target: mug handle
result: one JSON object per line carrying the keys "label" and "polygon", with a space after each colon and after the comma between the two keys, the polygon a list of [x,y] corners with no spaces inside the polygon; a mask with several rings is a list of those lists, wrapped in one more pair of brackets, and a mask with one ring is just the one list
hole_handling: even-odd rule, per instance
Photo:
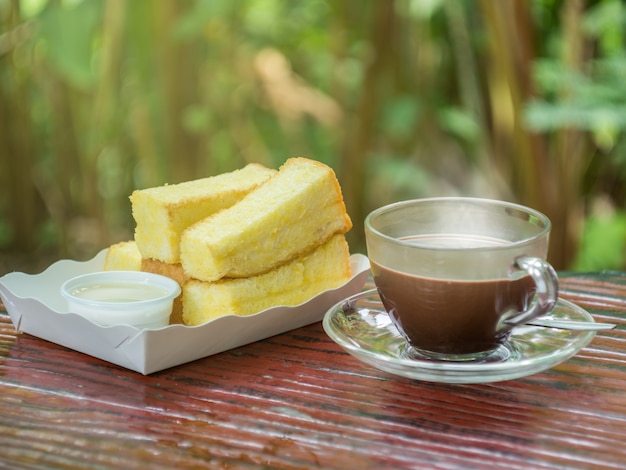
{"label": "mug handle", "polygon": [[516,268],[527,272],[532,278],[536,286],[536,297],[530,309],[518,313],[513,316],[506,319],[504,323],[510,328],[523,324],[539,316],[550,312],[554,307],[558,300],[558,277],[556,272],[550,264],[540,258],[523,256],[516,259],[514,265]]}

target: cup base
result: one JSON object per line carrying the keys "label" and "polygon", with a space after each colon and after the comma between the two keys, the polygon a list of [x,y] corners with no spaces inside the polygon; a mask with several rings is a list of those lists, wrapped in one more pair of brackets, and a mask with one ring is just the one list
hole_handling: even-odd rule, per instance
{"label": "cup base", "polygon": [[494,349],[487,351],[464,354],[457,354],[441,353],[422,350],[407,344],[401,354],[402,358],[414,360],[427,360],[433,362],[438,362],[489,363],[494,363],[505,362],[511,359],[512,355],[512,351],[504,344],[500,345]]}

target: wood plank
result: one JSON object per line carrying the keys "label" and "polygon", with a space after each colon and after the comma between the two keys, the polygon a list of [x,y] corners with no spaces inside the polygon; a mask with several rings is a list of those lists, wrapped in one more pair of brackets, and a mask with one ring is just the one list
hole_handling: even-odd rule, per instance
{"label": "wood plank", "polygon": [[6,314],[0,314],[0,462],[8,467],[180,468],[204,465],[219,468],[453,468],[623,468],[626,457],[623,435],[626,423],[626,274],[570,275],[561,279],[562,295],[589,309],[598,320],[617,322],[618,330],[599,333],[593,342],[570,360],[550,370],[520,379],[481,385],[453,385],[413,381],[382,372],[347,355],[326,336],[320,323],[146,377],[25,334],[16,334]]}

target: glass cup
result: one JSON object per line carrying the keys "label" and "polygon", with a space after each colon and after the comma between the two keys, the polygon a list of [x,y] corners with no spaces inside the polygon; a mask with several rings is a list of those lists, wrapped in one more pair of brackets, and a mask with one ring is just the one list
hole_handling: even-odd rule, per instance
{"label": "glass cup", "polygon": [[504,345],[512,329],[552,310],[558,299],[558,280],[556,272],[546,260],[551,223],[547,217],[538,211],[508,202],[471,198],[455,197],[411,200],[387,205],[371,212],[365,219],[366,245],[374,280],[383,304],[394,324],[408,342],[408,354],[413,357],[451,361],[481,361],[502,360],[511,354]]}

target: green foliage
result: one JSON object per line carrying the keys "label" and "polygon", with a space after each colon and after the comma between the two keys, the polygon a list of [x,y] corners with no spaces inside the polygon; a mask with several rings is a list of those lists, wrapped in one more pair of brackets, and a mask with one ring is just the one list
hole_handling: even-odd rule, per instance
{"label": "green foliage", "polygon": [[[571,214],[591,214],[588,203],[599,196],[610,198],[616,214],[612,236],[619,239],[626,173],[626,56],[624,52],[625,9],[619,0],[596,1],[586,10],[578,10],[579,3],[548,0],[511,4],[511,0],[464,2],[436,0],[310,0],[297,2],[278,0],[134,0],[123,3],[109,0],[22,0],[0,3],[0,144],[12,150],[0,154],[3,171],[0,176],[0,251],[55,246],[62,256],[90,255],[111,242],[132,237],[133,224],[127,196],[135,189],[231,171],[253,160],[276,168],[291,156],[309,156],[335,168],[355,225],[350,242],[353,250],[362,250],[362,221],[368,209],[404,198],[457,194],[513,199],[545,211],[553,218],[556,245],[583,223]],[[579,259],[609,259],[587,253],[604,231],[594,229],[599,222],[589,218]],[[574,259],[569,247],[554,254],[563,267]],[[91,239],[91,252],[76,253],[77,240]],[[593,51],[593,55],[571,59],[577,50]]]}
{"label": "green foliage", "polygon": [[[526,121],[529,128],[536,132],[554,132],[564,129],[573,129],[589,134],[599,152],[591,157],[589,165],[602,170],[588,175],[601,183],[589,181],[585,184],[605,195],[611,192],[611,187],[602,187],[602,180],[624,181],[626,159],[624,155],[626,122],[626,55],[624,51],[626,16],[626,9],[621,1],[615,0],[606,0],[598,3],[585,14],[580,29],[592,40],[598,44],[599,54],[581,67],[565,66],[559,56],[547,57],[536,61],[534,77],[542,96],[529,102],[526,107]],[[585,219],[577,254],[573,262],[574,269],[584,270],[617,269],[626,267],[624,255],[626,242],[626,210],[620,202],[611,214],[591,214]],[[571,165],[575,165],[572,155],[567,155]]]}
{"label": "green foliage", "polygon": [[91,0],[78,3],[70,7],[60,6],[50,3],[38,17],[38,21],[40,29],[39,36],[41,43],[45,49],[45,53],[49,64],[74,87],[84,90],[91,88],[97,79],[98,71],[94,69],[93,59],[95,48],[95,36],[102,14],[102,0]]}
{"label": "green foliage", "polygon": [[530,128],[537,131],[552,131],[563,128],[574,128],[592,132],[597,145],[602,148],[609,149],[614,146],[622,131],[626,129],[626,67],[626,54],[596,61],[590,64],[592,71],[590,75],[566,69],[556,60],[545,60],[537,62],[536,79],[545,94],[555,98],[551,101],[535,101],[528,104],[526,117]]}
{"label": "green foliage", "polygon": [[589,36],[597,39],[603,55],[610,56],[623,53],[625,36],[624,29],[626,25],[626,8],[621,0],[605,0],[595,5],[588,13],[585,17],[582,25],[583,29]]}
{"label": "green foliage", "polygon": [[535,61],[535,79],[545,99],[538,99],[528,104],[526,116],[529,127],[536,131],[550,131],[563,128],[573,128],[591,132],[599,148],[609,149],[615,145],[626,125],[626,54],[624,50],[624,26],[626,26],[626,7],[618,0],[606,0],[597,4],[584,16],[581,28],[588,36],[600,44],[600,56],[588,62],[583,70],[576,70],[564,65],[560,57],[549,57]]}
{"label": "green foliage", "polygon": [[432,190],[432,176],[420,166],[415,163],[400,156],[384,155],[372,160],[371,171],[372,173],[371,178],[380,182],[374,186],[381,192],[389,191],[393,193],[392,197],[400,200],[427,197]]}
{"label": "green foliage", "polygon": [[481,131],[479,125],[474,117],[464,109],[456,107],[448,107],[442,109],[439,114],[439,118],[441,122],[442,128],[448,131],[453,135],[457,137],[462,141],[474,143],[481,137]]}
{"label": "green foliage", "polygon": [[7,244],[11,241],[12,237],[12,228],[10,224],[8,219],[0,219],[0,246]]}
{"label": "green foliage", "polygon": [[408,140],[418,125],[423,113],[423,106],[417,97],[410,95],[401,95],[391,99],[383,106],[381,122],[382,133],[392,139],[399,140]]}
{"label": "green foliage", "polygon": [[581,247],[573,264],[572,270],[585,271],[616,270],[622,270],[626,263],[626,213],[620,213],[597,215],[587,218],[581,241]]}

